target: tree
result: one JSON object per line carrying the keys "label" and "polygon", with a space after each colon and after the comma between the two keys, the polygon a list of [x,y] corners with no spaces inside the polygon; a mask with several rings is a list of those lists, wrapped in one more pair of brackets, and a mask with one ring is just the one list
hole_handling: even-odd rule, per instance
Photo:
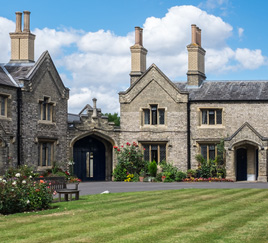
{"label": "tree", "polygon": [[108,118],[108,122],[114,122],[115,124],[115,126],[120,126],[120,118],[118,114],[119,113],[110,114],[112,113],[106,113],[102,115],[109,117]]}

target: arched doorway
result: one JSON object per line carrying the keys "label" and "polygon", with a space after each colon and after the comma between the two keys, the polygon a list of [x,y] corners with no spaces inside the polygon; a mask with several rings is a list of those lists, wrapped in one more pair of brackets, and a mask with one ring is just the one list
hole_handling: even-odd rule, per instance
{"label": "arched doorway", "polygon": [[245,143],[245,144],[236,148],[236,180],[239,181],[253,181],[257,180],[258,176],[258,169],[259,165],[258,160],[258,153],[259,151],[257,146],[253,144],[249,143]]}
{"label": "arched doorway", "polygon": [[236,153],[237,169],[237,176],[236,174],[237,181],[246,181],[247,179],[247,149],[243,148],[239,148],[241,149],[237,149]]}
{"label": "arched doorway", "polygon": [[102,181],[106,179],[106,149],[105,144],[94,136],[87,136],[75,142],[73,149],[73,155],[75,164],[74,165],[74,174],[83,181]]}

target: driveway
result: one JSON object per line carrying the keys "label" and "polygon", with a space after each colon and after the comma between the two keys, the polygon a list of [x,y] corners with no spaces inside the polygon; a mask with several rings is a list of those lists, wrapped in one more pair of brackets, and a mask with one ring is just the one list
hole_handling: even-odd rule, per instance
{"label": "driveway", "polygon": [[251,188],[268,189],[268,183],[260,182],[190,182],[192,183],[184,182],[165,183],[159,182],[160,183],[141,182],[112,182],[84,182],[79,184],[80,195],[84,195],[97,194],[101,193],[105,191],[109,191],[111,193],[127,192],[150,191],[161,190],[184,189],[194,188],[203,189],[222,189],[245,188]]}

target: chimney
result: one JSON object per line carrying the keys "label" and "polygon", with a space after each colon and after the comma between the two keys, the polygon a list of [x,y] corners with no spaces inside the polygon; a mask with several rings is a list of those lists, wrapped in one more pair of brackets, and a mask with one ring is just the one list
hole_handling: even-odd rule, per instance
{"label": "chimney", "polygon": [[143,46],[143,29],[139,27],[135,27],[135,43],[134,45],[130,47],[131,53],[131,64],[130,81],[131,86],[146,70],[146,59],[147,51]]}
{"label": "chimney", "polygon": [[92,99],[93,103],[93,113],[92,118],[97,118],[97,106],[96,105],[97,99],[95,98]]}
{"label": "chimney", "polygon": [[188,63],[187,82],[188,86],[200,86],[205,79],[206,79],[205,72],[205,55],[206,51],[201,47],[201,29],[196,26],[195,24],[191,25],[192,35],[192,42],[191,44],[187,46],[188,54]]}
{"label": "chimney", "polygon": [[30,62],[34,62],[34,45],[35,35],[30,32],[30,12],[28,11],[24,11],[24,25],[23,32],[21,27],[22,25],[22,13],[20,12],[16,12],[16,27],[15,32],[11,33],[10,32],[11,44],[11,56],[10,63],[14,63],[19,62],[17,63]]}

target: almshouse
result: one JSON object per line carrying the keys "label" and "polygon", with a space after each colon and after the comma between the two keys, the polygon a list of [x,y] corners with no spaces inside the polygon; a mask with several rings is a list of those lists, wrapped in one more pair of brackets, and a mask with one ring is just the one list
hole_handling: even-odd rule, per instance
{"label": "almshouse", "polygon": [[159,162],[163,160],[171,162],[181,170],[185,171],[190,168],[197,168],[196,154],[200,153],[207,159],[214,159],[217,154],[217,146],[223,138],[226,152],[226,162],[227,178],[235,180],[250,180],[267,181],[267,163],[268,135],[266,111],[268,107],[268,81],[207,81],[205,73],[205,52],[201,44],[201,31],[196,25],[192,25],[192,42],[187,46],[188,52],[188,63],[187,82],[173,82],[154,64],[146,69],[146,57],[147,51],[143,46],[142,34],[143,30],[139,27],[135,27],[135,43],[131,48],[131,60],[130,87],[125,91],[119,93],[121,125],[117,127],[107,121],[107,117],[103,117],[96,104],[97,100],[93,98],[93,107],[87,104],[79,114],[67,114],[67,103],[69,91],[63,84],[51,59],[48,52],[44,52],[36,63],[33,59],[34,47],[34,35],[30,33],[29,24],[29,11],[24,11],[24,31],[21,30],[21,13],[17,11],[16,32],[10,34],[12,45],[10,62],[1,65],[0,74],[0,171],[3,172],[7,167],[23,164],[33,165],[36,169],[40,170],[51,167],[54,160],[63,166],[70,157],[75,161],[74,170],[78,177],[84,180],[111,180],[113,169],[116,163],[113,151],[113,146],[119,146],[128,142],[137,142],[144,150],[144,159]]}

